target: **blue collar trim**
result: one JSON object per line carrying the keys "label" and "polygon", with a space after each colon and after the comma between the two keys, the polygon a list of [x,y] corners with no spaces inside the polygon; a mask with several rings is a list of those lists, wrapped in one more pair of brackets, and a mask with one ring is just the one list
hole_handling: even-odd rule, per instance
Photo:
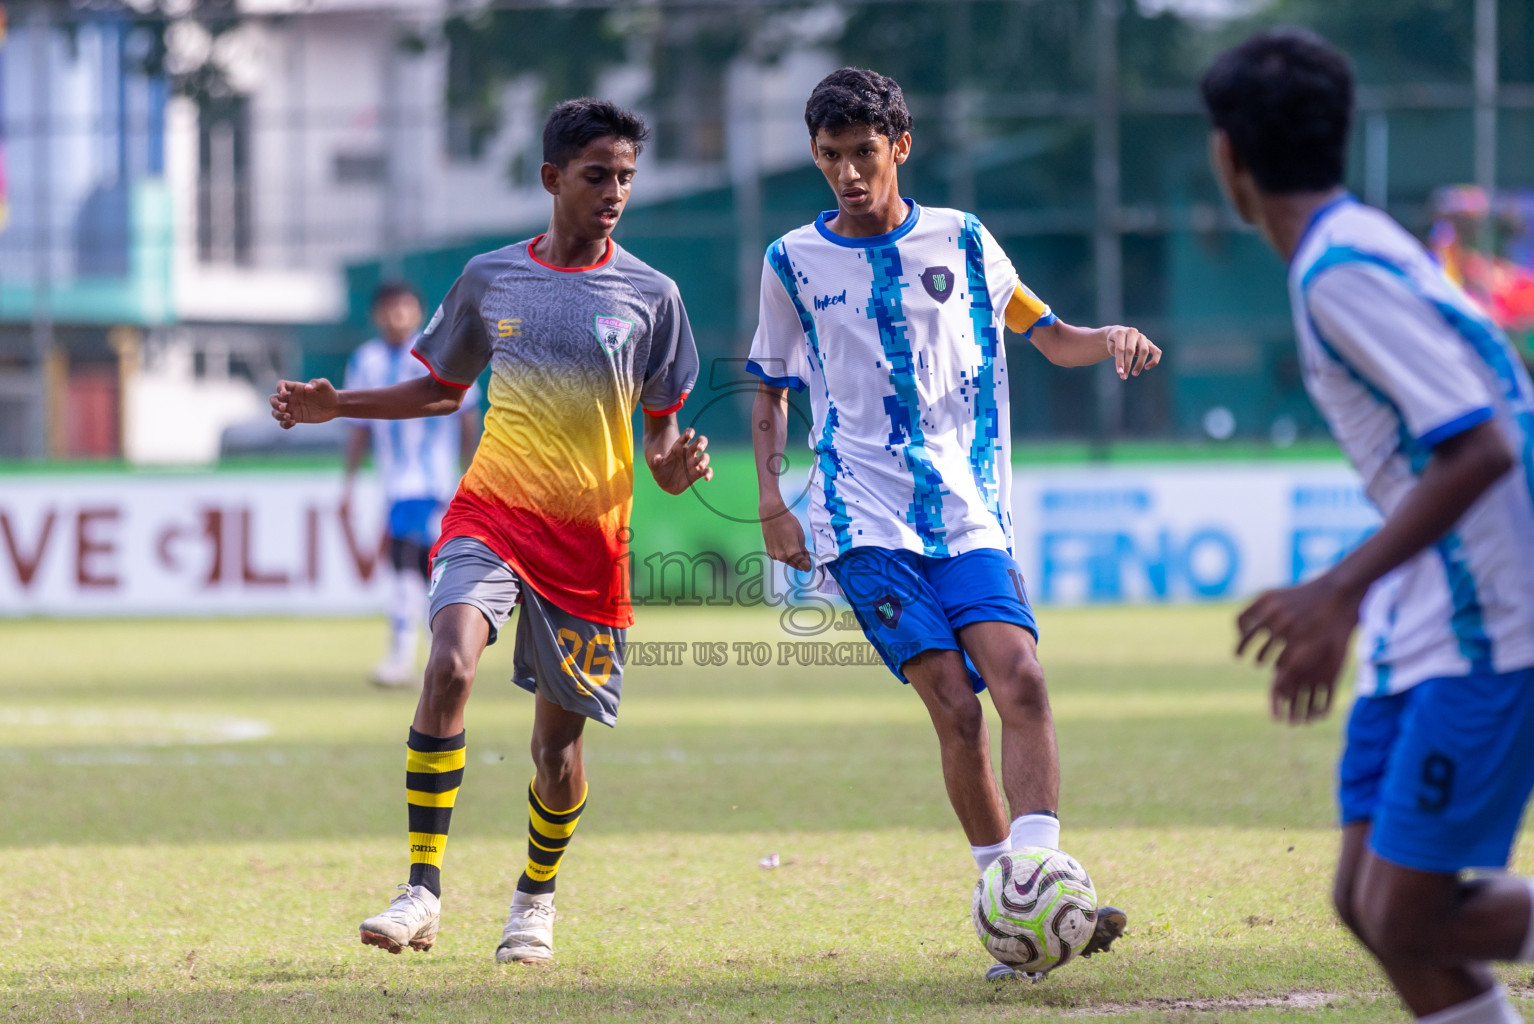
{"label": "blue collar trim", "polygon": [[827,222],[838,215],[838,210],[823,211],[814,223],[821,236],[834,244],[851,248],[869,248],[886,246],[895,242],[907,235],[917,224],[920,214],[920,209],[910,197],[902,200],[908,208],[908,213],[903,222],[894,230],[877,236],[853,238],[840,235],[828,227]]}
{"label": "blue collar trim", "polygon": [[[1294,257],[1298,255],[1312,232],[1323,218],[1333,211],[1341,206],[1357,202],[1357,198],[1348,191],[1344,194],[1326,203],[1314,210],[1297,240],[1294,252]],[[1293,263],[1293,256],[1289,262]]]}

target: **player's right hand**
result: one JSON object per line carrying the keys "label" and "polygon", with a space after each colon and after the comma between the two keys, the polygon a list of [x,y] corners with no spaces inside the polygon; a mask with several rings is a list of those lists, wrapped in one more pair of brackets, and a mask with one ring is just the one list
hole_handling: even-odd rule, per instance
{"label": "player's right hand", "polygon": [[803,530],[797,518],[785,507],[764,512],[761,519],[764,540],[769,557],[801,571],[811,571],[814,562],[806,548]]}
{"label": "player's right hand", "polygon": [[1351,634],[1357,621],[1362,595],[1342,590],[1328,574],[1306,583],[1261,594],[1239,614],[1237,624],[1240,636],[1236,652],[1238,657],[1260,639],[1255,660],[1264,665],[1275,655],[1270,697],[1273,718],[1299,725],[1325,716],[1330,709],[1336,682],[1347,656]]}
{"label": "player's right hand", "polygon": [[339,404],[338,392],[328,379],[318,378],[307,382],[279,381],[277,391],[269,399],[273,417],[286,430],[298,423],[324,423],[336,417]]}

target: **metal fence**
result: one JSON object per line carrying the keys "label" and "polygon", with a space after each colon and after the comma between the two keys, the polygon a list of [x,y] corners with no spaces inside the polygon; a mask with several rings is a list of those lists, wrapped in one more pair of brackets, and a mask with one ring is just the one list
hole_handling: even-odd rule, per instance
{"label": "metal fence", "polygon": [[1288,441],[1320,429],[1298,383],[1279,263],[1230,218],[1204,162],[1205,127],[1193,83],[1209,56],[1254,28],[1279,21],[1308,23],[1355,53],[1362,85],[1349,182],[1362,197],[1424,231],[1434,188],[1467,181],[1494,191],[1534,187],[1534,16],[1520,0],[1273,0],[1022,0],[573,3],[498,2],[470,14],[426,2],[371,9],[323,4],[258,16],[224,4],[165,10],[53,3],[10,6],[10,35],[0,42],[0,127],[10,220],[0,235],[0,455],[69,454],[68,427],[129,353],[239,328],[297,369],[331,371],[365,330],[365,294],[377,279],[405,274],[434,302],[471,252],[532,233],[546,216],[546,198],[535,185],[541,111],[561,96],[593,90],[634,105],[652,119],[657,137],[621,239],[679,281],[707,357],[737,357],[750,337],[762,250],[778,234],[811,218],[829,199],[809,160],[799,113],[816,76],[844,62],[872,66],[903,81],[916,119],[916,149],[902,176],[906,192],[924,203],[973,209],[1003,242],[1029,283],[1069,321],[1137,323],[1166,345],[1166,370],[1125,389],[1110,373],[1060,372],[1023,347],[1014,349],[1014,430],[1021,438],[1240,435]]}

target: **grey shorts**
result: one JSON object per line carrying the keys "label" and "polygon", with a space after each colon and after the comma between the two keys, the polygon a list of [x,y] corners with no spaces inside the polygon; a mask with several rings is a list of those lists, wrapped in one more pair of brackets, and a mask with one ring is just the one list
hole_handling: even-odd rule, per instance
{"label": "grey shorts", "polygon": [[621,695],[627,630],[586,620],[559,609],[522,582],[511,567],[479,539],[455,536],[442,545],[434,560],[429,591],[428,623],[448,605],[465,604],[478,609],[489,623],[491,645],[519,602],[523,608],[517,624],[512,682],[571,711],[613,727]]}

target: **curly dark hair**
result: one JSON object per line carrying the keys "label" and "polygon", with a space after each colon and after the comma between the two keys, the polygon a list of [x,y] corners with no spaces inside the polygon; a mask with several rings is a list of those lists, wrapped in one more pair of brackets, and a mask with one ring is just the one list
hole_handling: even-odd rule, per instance
{"label": "curly dark hair", "polygon": [[805,119],[812,140],[822,128],[834,134],[852,126],[869,126],[894,142],[911,129],[912,120],[899,84],[893,79],[870,70],[846,67],[827,75],[814,89],[806,104]]}

